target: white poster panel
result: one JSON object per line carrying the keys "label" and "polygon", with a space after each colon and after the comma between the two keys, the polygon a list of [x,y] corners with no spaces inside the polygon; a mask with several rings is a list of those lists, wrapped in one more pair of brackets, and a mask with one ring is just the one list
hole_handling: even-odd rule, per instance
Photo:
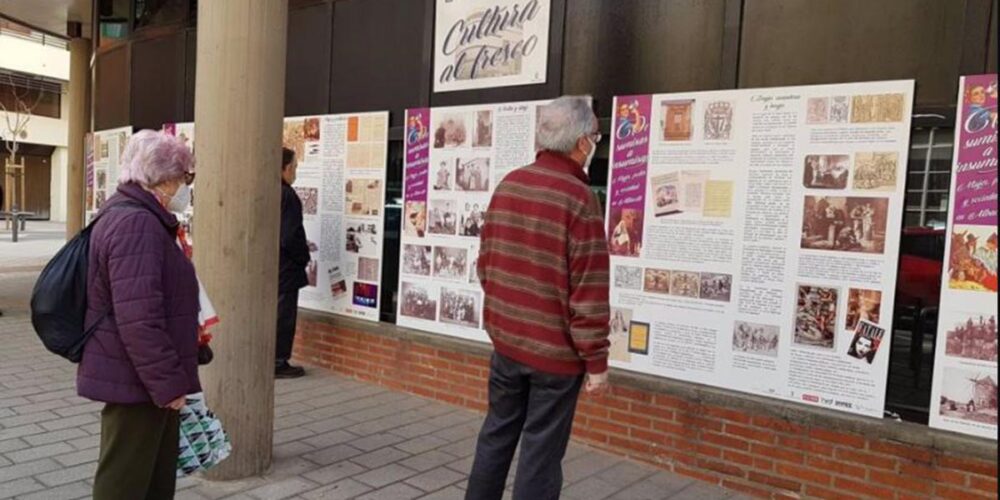
{"label": "white poster panel", "polygon": [[545,83],[547,69],[551,0],[437,0],[436,7],[434,74],[434,92],[442,92]]}
{"label": "white poster panel", "polygon": [[929,422],[931,426],[996,440],[998,436],[997,277],[998,200],[997,109],[998,92],[997,73],[962,77],[959,86],[949,216],[944,264]]}
{"label": "white poster panel", "polygon": [[883,414],[891,336],[913,89],[913,81],[886,82],[616,97],[607,210],[609,245],[612,255],[612,365],[620,368],[881,418]]}
{"label": "white poster panel", "polygon": [[284,146],[295,151],[298,162],[297,180],[293,186],[302,202],[305,228],[312,258],[307,270],[309,285],[300,292],[299,307],[333,313],[377,322],[379,318],[380,290],[384,233],[384,198],[386,175],[388,112],[375,112],[286,118],[284,124]]}
{"label": "white poster panel", "polygon": [[129,138],[132,134],[132,126],[98,131],[89,135],[91,140],[92,162],[88,162],[86,179],[85,206],[86,220],[90,220],[100,209],[109,197],[115,194],[117,188],[120,171],[120,161]]}
{"label": "white poster panel", "polygon": [[480,232],[493,191],[508,173],[535,161],[535,130],[538,108],[549,101],[529,102],[408,110],[406,120],[406,158],[404,180],[404,211],[402,219],[397,325],[478,341],[489,341],[482,324],[483,294],[476,272]]}

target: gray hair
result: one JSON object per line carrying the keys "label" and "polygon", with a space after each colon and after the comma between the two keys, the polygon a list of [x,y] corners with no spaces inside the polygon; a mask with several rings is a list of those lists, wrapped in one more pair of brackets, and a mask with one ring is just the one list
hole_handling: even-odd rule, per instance
{"label": "gray hair", "polygon": [[540,107],[538,111],[538,122],[536,126],[536,142],[541,150],[547,150],[567,154],[574,150],[579,139],[593,132],[593,123],[595,116],[590,105],[589,98],[581,96],[563,96],[546,105]]}

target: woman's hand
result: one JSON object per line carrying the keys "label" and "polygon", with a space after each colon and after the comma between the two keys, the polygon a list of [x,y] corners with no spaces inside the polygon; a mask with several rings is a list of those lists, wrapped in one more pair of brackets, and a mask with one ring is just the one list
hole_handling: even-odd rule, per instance
{"label": "woman's hand", "polygon": [[167,404],[164,408],[166,409],[170,409],[175,411],[179,411],[186,406],[186,396],[182,396]]}

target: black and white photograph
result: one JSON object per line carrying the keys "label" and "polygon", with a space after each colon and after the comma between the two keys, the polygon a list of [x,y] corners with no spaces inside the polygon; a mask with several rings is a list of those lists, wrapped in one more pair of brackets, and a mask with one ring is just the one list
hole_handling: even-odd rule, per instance
{"label": "black and white photograph", "polygon": [[456,162],[456,190],[470,192],[487,192],[490,188],[490,158],[480,157],[478,158],[459,158]]}
{"label": "black and white photograph", "polygon": [[830,98],[829,122],[838,124],[843,123],[848,123],[850,116],[850,100],[848,96],[834,96]]}
{"label": "black and white photograph", "polygon": [[733,350],[739,352],[773,357],[777,357],[778,353],[780,328],[775,325],[768,325],[742,321],[736,321],[734,325],[732,343]]}
{"label": "black and white photograph", "polygon": [[400,311],[401,315],[434,322],[437,318],[437,297],[431,293],[429,289],[425,286],[403,281],[401,285],[400,298],[401,302]]}
{"label": "black and white photograph", "polygon": [[888,198],[849,197],[831,196],[806,196],[804,202],[804,213],[801,240],[801,249],[826,250],[860,253],[880,254],[885,252],[888,210]]}
{"label": "black and white photograph", "polygon": [[449,161],[440,161],[433,171],[434,184],[432,188],[436,191],[449,191],[453,189],[453,183],[454,175],[452,170],[453,162]]}
{"label": "black and white photograph", "polygon": [[617,288],[633,290],[641,290],[643,285],[643,272],[642,268],[622,265],[616,265],[614,272],[614,286]]}
{"label": "black and white photograph", "polygon": [[946,325],[948,329],[946,335],[946,355],[972,360],[985,361],[996,363],[998,359],[998,327],[995,314],[988,317],[982,315],[963,314],[964,320],[959,316],[952,317]]}
{"label": "black and white photograph", "polygon": [[428,245],[420,245],[406,244],[403,248],[403,274],[426,276],[431,276],[432,247]]}
{"label": "black and white photograph", "polygon": [[850,168],[850,155],[816,154],[818,155],[806,155],[804,162],[804,174],[803,183],[806,188],[815,189],[846,189],[848,185],[848,180]]}
{"label": "black and white photograph", "polygon": [[443,288],[441,296],[440,310],[440,318],[441,322],[472,328],[480,328],[481,305],[482,297],[481,293],[473,291]]}
{"label": "black and white photograph", "polygon": [[379,240],[378,230],[376,224],[361,223],[359,224],[349,224],[346,229],[346,236],[345,241],[346,251],[353,253],[364,253],[375,252],[378,247]]}
{"label": "black and white photograph", "polygon": [[835,348],[840,291],[836,288],[807,285],[798,285],[795,327],[793,341],[796,345],[831,349]]}
{"label": "black and white photograph", "polygon": [[488,148],[492,147],[493,143],[492,139],[493,135],[493,114],[491,110],[481,110],[476,113],[476,127],[475,136],[473,142],[473,147],[480,148]]}
{"label": "black and white photograph", "polygon": [[719,273],[701,273],[700,298],[702,299],[723,302],[730,302],[732,291],[732,275]]}
{"label": "black and white photograph", "polygon": [[319,189],[312,187],[295,187],[294,189],[300,200],[302,205],[304,215],[316,215],[318,212],[318,207],[319,203],[318,198]]}
{"label": "black and white photograph", "polygon": [[990,370],[970,368],[946,367],[943,372],[943,377],[939,407],[939,412],[942,417],[953,418],[996,426],[998,422],[998,388],[995,370]]}
{"label": "black and white photograph", "polygon": [[478,267],[477,267],[479,258],[478,254],[479,250],[474,248],[470,252],[472,259],[472,261],[469,267],[469,284],[476,285],[480,285],[478,273]]}
{"label": "black and white photograph", "polygon": [[474,237],[478,238],[481,234],[482,229],[485,222],[485,204],[481,204],[477,202],[467,202],[464,204],[464,208],[459,224],[459,236]]}
{"label": "black and white photograph", "polygon": [[442,247],[441,246],[433,248],[433,274],[435,277],[466,282],[468,274],[468,249],[464,248],[450,247]]}
{"label": "black and white photograph", "polygon": [[468,145],[469,135],[465,114],[445,114],[439,121],[434,133],[433,146],[436,149],[446,149],[463,147]]}
{"label": "black and white photograph", "polygon": [[428,232],[432,234],[455,236],[458,224],[457,201],[450,200],[432,200],[430,204],[429,227]]}

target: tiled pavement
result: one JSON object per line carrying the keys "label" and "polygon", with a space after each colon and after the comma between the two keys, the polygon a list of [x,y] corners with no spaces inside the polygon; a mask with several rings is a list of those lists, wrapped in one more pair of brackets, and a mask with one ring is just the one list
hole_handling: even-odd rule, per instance
{"label": "tiled pavement", "polygon": [[[180,481],[178,499],[350,499],[462,499],[481,414],[316,371],[302,380],[277,382],[274,466],[264,478],[224,483],[190,479]],[[32,333],[26,311],[27,296],[36,274],[31,272],[4,272],[0,254],[0,307],[6,314],[0,318],[0,498],[63,499],[88,497],[98,451],[99,433],[98,406],[75,397],[72,365],[45,352]],[[736,498],[732,493],[573,444],[565,461],[565,499],[693,499]]]}

